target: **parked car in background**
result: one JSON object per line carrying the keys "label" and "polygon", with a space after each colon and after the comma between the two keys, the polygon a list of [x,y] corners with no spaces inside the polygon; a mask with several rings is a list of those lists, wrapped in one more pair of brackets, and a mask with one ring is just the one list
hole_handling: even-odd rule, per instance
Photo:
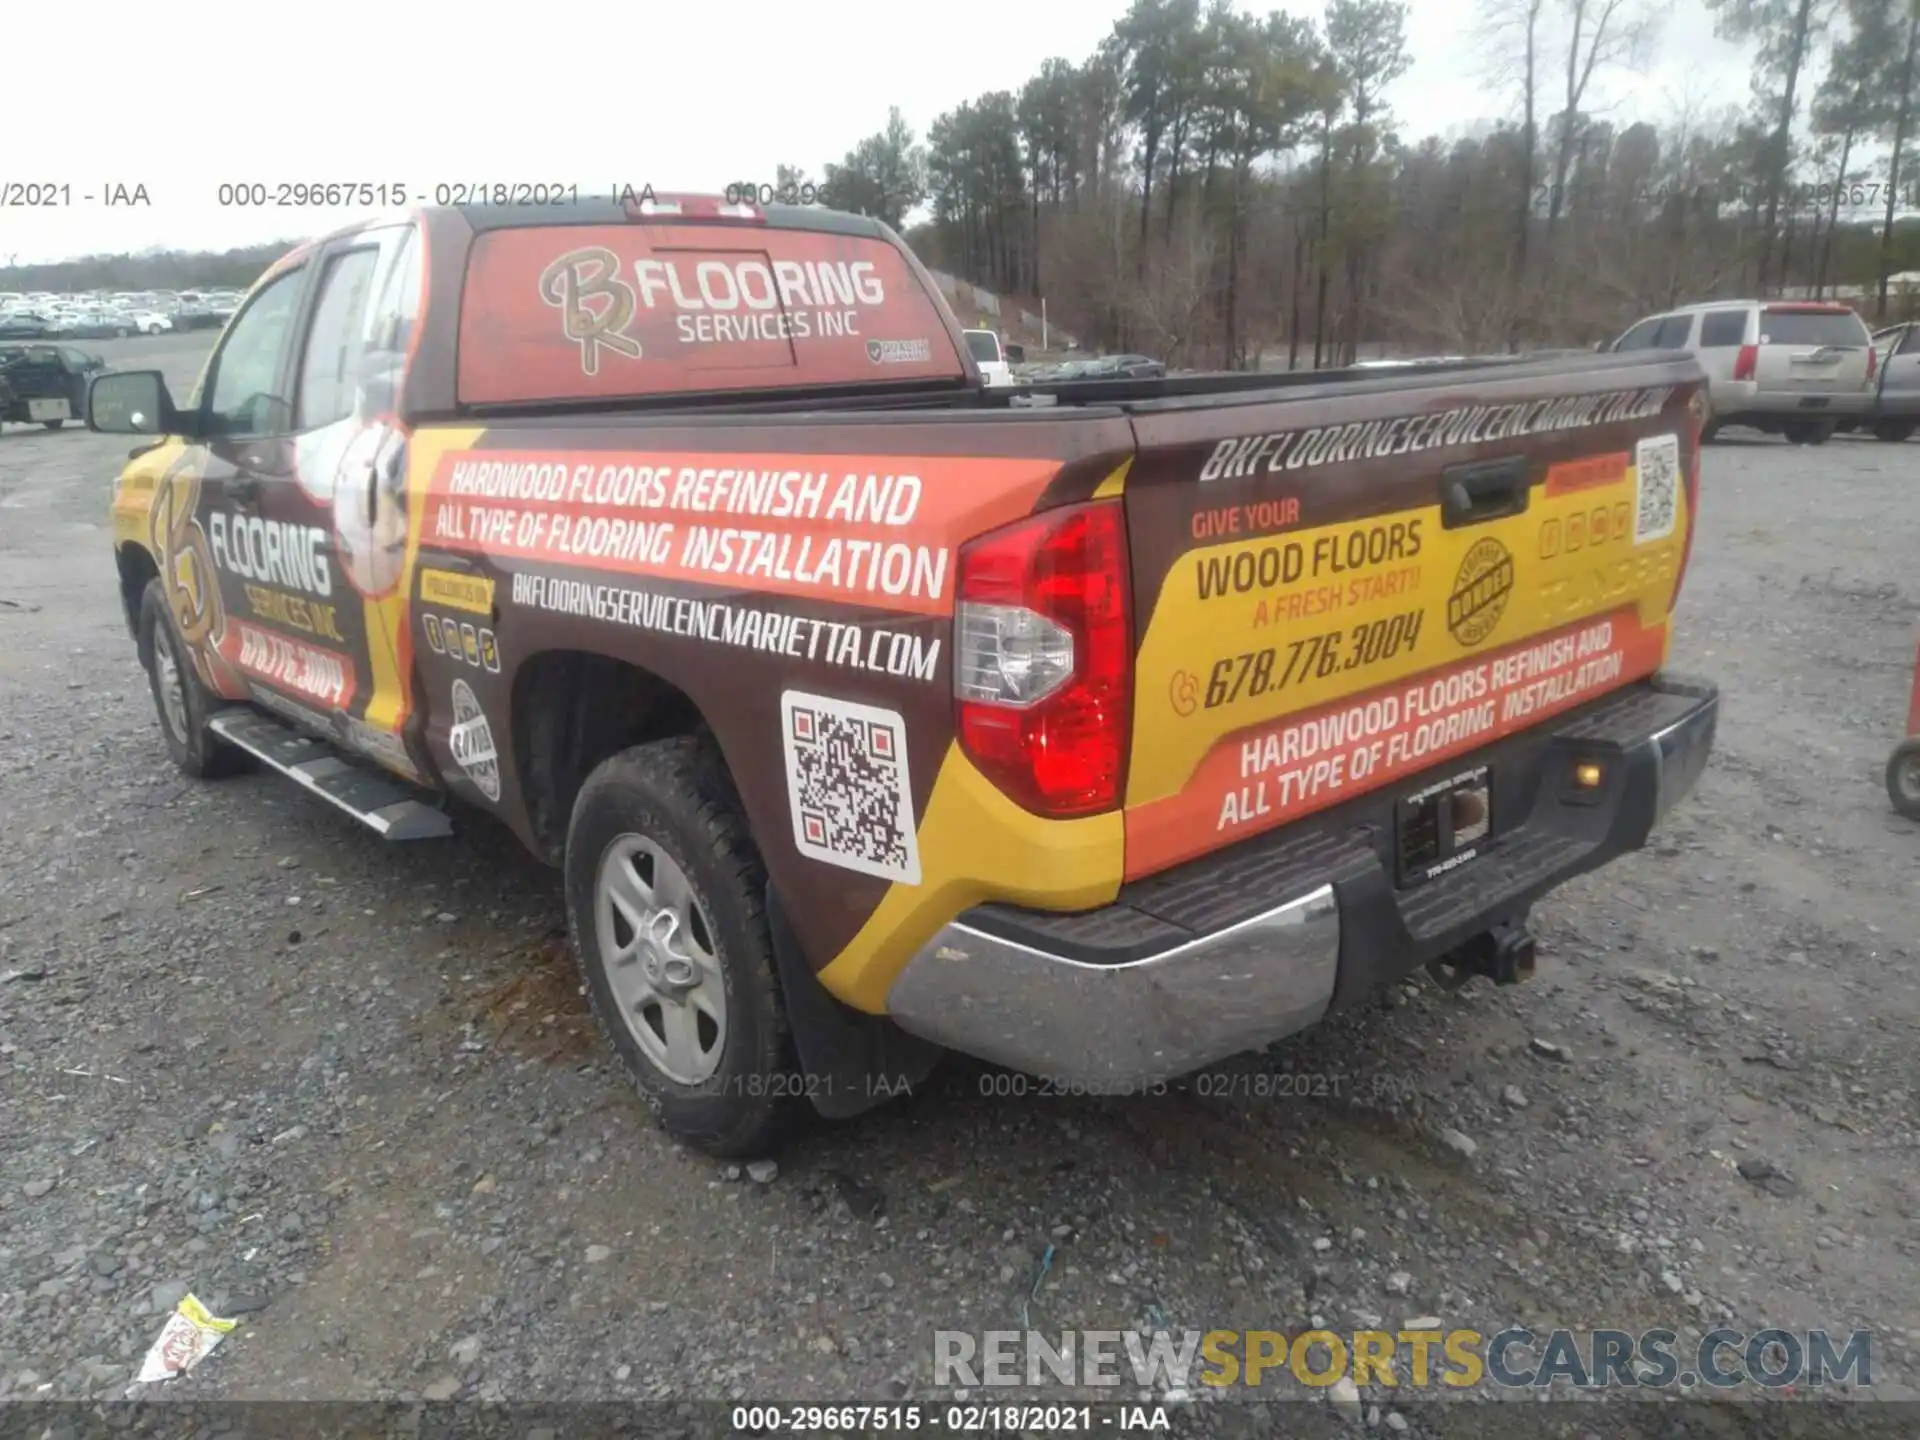
{"label": "parked car in background", "polygon": [[34,339],[42,337],[49,333],[51,323],[46,315],[38,311],[18,310],[0,314],[0,340]]}
{"label": "parked car in background", "polygon": [[56,323],[50,333],[62,338],[126,338],[138,332],[137,322],[129,312],[104,308],[90,308],[70,311]]}
{"label": "parked car in background", "polygon": [[990,329],[970,329],[962,331],[966,344],[988,387],[993,388],[1007,387],[1017,383],[999,335]]}
{"label": "parked car in background", "polygon": [[1884,442],[1897,443],[1909,439],[1920,426],[1920,324],[1909,322],[1878,330],[1872,335],[1877,376],[1867,411],[1856,420],[1844,421],[1837,427],[1842,430],[1865,430]]}
{"label": "parked car in background", "polygon": [[190,331],[221,328],[227,317],[202,300],[184,300],[170,315],[173,329],[179,331]]}
{"label": "parked car in background", "polygon": [[172,317],[156,309],[137,309],[128,312],[138,332],[147,335],[161,334],[172,330],[174,326]]}
{"label": "parked car in background", "polygon": [[1640,320],[1614,341],[1596,348],[1616,353],[1646,350],[1683,351],[1696,357],[1708,377],[1703,439],[1712,440],[1725,425],[1740,425],[1782,435],[1794,444],[1823,444],[1841,424],[1862,420],[1870,407],[1877,367],[1876,352],[1864,321],[1849,307],[1834,303],[1736,300],[1688,305]]}
{"label": "parked car in background", "polygon": [[5,377],[8,398],[4,409],[0,409],[0,420],[22,423],[38,423],[50,430],[59,430],[68,420],[84,417],[90,380],[106,368],[104,359],[94,352],[63,344],[30,343],[26,344],[0,344],[0,375]]}

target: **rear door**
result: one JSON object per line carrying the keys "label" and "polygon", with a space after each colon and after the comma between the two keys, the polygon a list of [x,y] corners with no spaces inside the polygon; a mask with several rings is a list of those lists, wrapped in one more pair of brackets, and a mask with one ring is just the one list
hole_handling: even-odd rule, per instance
{"label": "rear door", "polygon": [[1140,641],[1126,816],[1128,876],[1139,876],[1413,776],[1649,673],[1660,664],[1690,521],[1683,475],[1692,436],[1693,365],[1613,367],[1614,373],[1666,382],[1628,387],[1591,372],[1527,377],[1486,371],[1419,382],[1384,378],[1284,402],[1141,410],[1135,417],[1140,450],[1124,485]]}
{"label": "rear door", "polygon": [[1868,361],[1870,338],[1865,325],[1856,312],[1841,305],[1784,303],[1761,306],[1755,378],[1761,391],[1812,397],[1862,394],[1869,388]]}
{"label": "rear door", "polygon": [[1920,326],[1908,324],[1894,327],[1875,336],[1875,343],[1879,358],[1881,408],[1889,414],[1911,415],[1920,410]]}
{"label": "rear door", "polygon": [[337,739],[402,775],[417,780],[421,772],[401,733],[409,714],[407,672],[411,651],[402,638],[407,607],[403,584],[409,523],[405,491],[408,439],[398,413],[421,297],[422,264],[418,229],[410,224],[372,227],[336,241],[316,262],[321,271],[299,358],[296,396],[295,487],[288,506],[327,530],[332,564],[330,606],[306,618],[326,621],[326,630],[308,638],[333,648],[350,681],[338,704]]}

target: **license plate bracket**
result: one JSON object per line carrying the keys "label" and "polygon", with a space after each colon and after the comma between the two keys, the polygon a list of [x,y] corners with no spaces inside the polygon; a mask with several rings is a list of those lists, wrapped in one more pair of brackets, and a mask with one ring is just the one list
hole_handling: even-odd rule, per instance
{"label": "license plate bracket", "polygon": [[1403,887],[1424,883],[1471,861],[1484,849],[1492,834],[1491,771],[1485,765],[1449,776],[1395,801],[1396,880]]}

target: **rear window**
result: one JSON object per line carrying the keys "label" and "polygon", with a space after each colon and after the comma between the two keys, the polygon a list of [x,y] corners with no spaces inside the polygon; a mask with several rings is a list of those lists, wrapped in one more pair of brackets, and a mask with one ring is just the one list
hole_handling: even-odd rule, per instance
{"label": "rear window", "polygon": [[965,378],[944,318],[895,247],[875,238],[753,226],[638,224],[503,229],[478,236],[469,257],[459,341],[458,397],[463,404],[524,403]]}
{"label": "rear window", "polygon": [[1811,346],[1864,346],[1870,341],[1865,325],[1855,311],[1819,312],[1770,309],[1761,313],[1761,344]]}

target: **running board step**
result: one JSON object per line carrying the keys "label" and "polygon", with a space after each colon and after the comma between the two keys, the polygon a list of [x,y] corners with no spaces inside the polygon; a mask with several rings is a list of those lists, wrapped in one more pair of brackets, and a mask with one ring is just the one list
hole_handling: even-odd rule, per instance
{"label": "running board step", "polygon": [[333,746],[250,709],[236,707],[218,712],[207,723],[215,734],[331,803],[387,839],[393,841],[439,838],[453,833],[446,813],[419,799],[419,793],[395,778],[344,758]]}

